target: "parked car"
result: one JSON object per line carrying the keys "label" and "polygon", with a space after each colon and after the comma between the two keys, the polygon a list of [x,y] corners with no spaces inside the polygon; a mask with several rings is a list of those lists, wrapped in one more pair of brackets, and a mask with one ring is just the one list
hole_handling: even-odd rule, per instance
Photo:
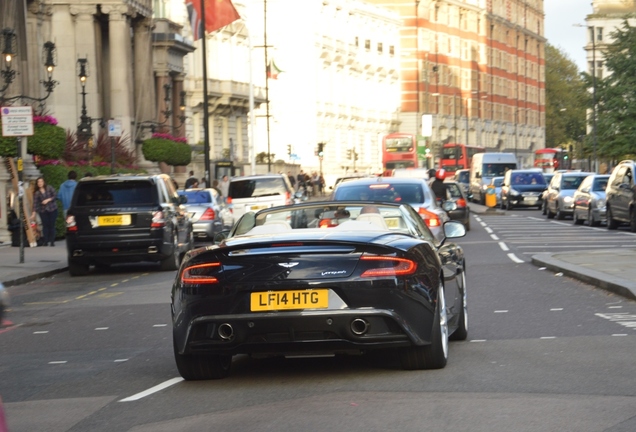
{"label": "parked car", "polygon": [[452,178],[452,180],[458,183],[463,190],[466,196],[470,201],[471,197],[469,192],[470,178],[470,169],[461,169],[457,170]]}
{"label": "parked car", "polygon": [[589,226],[597,226],[601,223],[606,221],[606,188],[608,183],[609,175],[591,174],[585,178],[573,195],[574,208],[573,209],[573,222],[576,224],[583,224],[587,219]]}
{"label": "parked car", "polygon": [[542,199],[542,195],[547,186],[543,174],[539,171],[532,169],[525,170],[508,170],[505,174],[501,186],[500,208],[510,210],[515,207],[536,207],[541,209],[543,204]]}
{"label": "parked car", "polygon": [[455,220],[460,222],[465,226],[466,231],[470,231],[470,209],[468,204],[468,200],[463,189],[461,188],[460,184],[454,181],[445,180],[444,183],[447,192],[446,197],[442,203],[442,207],[446,212],[451,220]]}
{"label": "parked car", "polygon": [[154,175],[115,175],[84,178],[78,181],[66,217],[66,238],[69,272],[72,276],[87,274],[91,265],[107,266],[113,264],[135,261],[150,261],[159,262],[163,270],[177,270],[182,256],[193,247],[192,225],[183,205],[184,199],[179,197],[170,177],[164,174]]}
{"label": "parked car", "polygon": [[9,296],[8,292],[2,283],[0,281],[0,327],[2,327],[3,319],[6,313],[6,311],[9,306]]}
{"label": "parked car", "polygon": [[468,311],[466,290],[465,257],[462,248],[447,240],[465,235],[465,228],[455,220],[444,223],[444,242],[436,242],[420,216],[411,206],[399,203],[364,203],[357,201],[328,202],[322,201],[266,209],[255,213],[246,213],[234,226],[227,237],[214,248],[199,248],[187,254],[172,287],[172,319],[175,362],[180,375],[187,380],[217,379],[229,376],[232,356],[237,354],[286,355],[357,354],[372,350],[389,350],[395,353],[405,369],[441,369],[448,363],[449,339],[466,340],[468,332]]}
{"label": "parked car", "polygon": [[553,218],[562,219],[573,214],[574,203],[573,198],[574,193],[578,188],[584,179],[592,173],[586,172],[574,172],[568,171],[566,172],[556,172],[548,187],[544,203],[546,216],[549,219]]}
{"label": "parked car", "polygon": [[615,229],[622,223],[629,224],[632,232],[636,232],[636,185],[634,177],[636,174],[636,161],[630,160],[624,160],[613,169],[609,179],[606,191],[607,219],[607,225],[608,229]]}
{"label": "parked car", "polygon": [[227,202],[232,210],[235,219],[238,220],[241,216],[247,212],[255,212],[266,208],[285,205],[289,205],[293,203],[294,190],[286,174],[269,174],[265,175],[258,175],[235,177],[230,180],[229,190]]}
{"label": "parked car", "polygon": [[379,177],[354,180],[338,184],[332,195],[332,199],[338,201],[349,201],[353,200],[381,202],[396,202],[409,204],[418,212],[428,227],[440,242],[444,237],[442,225],[450,219],[446,212],[439,206],[429,185],[422,179],[410,178]]}
{"label": "parked car", "polygon": [[194,188],[190,189],[177,191],[180,196],[185,196],[187,200],[184,204],[192,225],[194,242],[212,242],[216,234],[226,230],[230,229],[233,224],[233,216],[231,212],[224,202],[218,191],[212,188]]}

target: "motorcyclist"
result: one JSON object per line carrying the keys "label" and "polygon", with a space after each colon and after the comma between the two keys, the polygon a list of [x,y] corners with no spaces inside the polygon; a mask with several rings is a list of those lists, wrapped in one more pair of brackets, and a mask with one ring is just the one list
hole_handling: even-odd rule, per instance
{"label": "motorcyclist", "polygon": [[444,183],[445,173],[445,169],[438,169],[435,173],[435,179],[430,183],[431,187],[439,203],[440,202],[446,200],[446,187]]}

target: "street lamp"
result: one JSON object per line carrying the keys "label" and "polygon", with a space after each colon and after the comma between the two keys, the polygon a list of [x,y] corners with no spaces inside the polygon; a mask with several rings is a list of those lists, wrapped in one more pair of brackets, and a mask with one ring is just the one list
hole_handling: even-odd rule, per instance
{"label": "street lamp", "polygon": [[593,172],[598,172],[597,149],[597,129],[596,100],[596,46],[595,42],[596,38],[596,30],[594,26],[587,26],[583,24],[572,24],[576,27],[587,27],[592,43],[592,63],[591,67],[592,79],[592,128],[593,150]]}
{"label": "street lamp", "polygon": [[56,64],[56,48],[54,43],[49,41],[43,44],[43,50],[42,55],[43,61],[47,75],[47,80],[41,80],[40,82],[44,87],[46,91],[46,96],[39,98],[23,95],[19,95],[8,98],[4,97],[5,92],[14,81],[18,73],[13,67],[13,61],[17,54],[17,37],[15,31],[9,27],[2,30],[2,55],[4,62],[4,67],[0,72],[3,84],[0,90],[0,101],[2,102],[25,99],[37,102],[42,102],[48,98],[53,91],[58,82],[52,79],[52,75]]}
{"label": "street lamp", "polygon": [[[86,83],[89,75],[88,64],[88,58],[78,58],[77,63],[78,77],[81,85],[82,105],[80,120],[77,133],[78,137],[82,142],[86,142],[92,135],[92,119],[87,115],[86,100]],[[90,151],[90,144],[89,146],[89,153]],[[89,156],[89,163],[90,161],[90,154]]]}

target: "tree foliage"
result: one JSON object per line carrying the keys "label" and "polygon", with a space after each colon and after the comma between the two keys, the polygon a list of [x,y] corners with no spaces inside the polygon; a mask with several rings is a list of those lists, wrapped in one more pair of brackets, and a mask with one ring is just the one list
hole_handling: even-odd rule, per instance
{"label": "tree foliage", "polygon": [[586,89],[586,85],[579,73],[576,64],[559,49],[546,43],[546,144],[547,148],[563,147],[569,143],[579,141],[586,131],[585,125],[586,121],[586,108],[590,96]]}
{"label": "tree foliage", "polygon": [[[610,35],[613,42],[604,48],[604,63],[608,73],[606,77],[596,79],[597,123],[597,153],[599,157],[617,160],[634,157],[636,153],[636,28],[630,26],[628,22],[624,21],[621,27],[619,27]],[[589,86],[593,85],[594,77],[587,75],[586,79]]]}

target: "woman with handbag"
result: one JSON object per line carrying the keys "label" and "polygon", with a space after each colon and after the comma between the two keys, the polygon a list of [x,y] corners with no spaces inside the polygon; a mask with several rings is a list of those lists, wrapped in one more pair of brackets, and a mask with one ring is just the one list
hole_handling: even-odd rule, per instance
{"label": "woman with handbag", "polygon": [[55,238],[55,224],[57,217],[58,210],[56,200],[56,192],[54,188],[46,183],[43,177],[38,177],[36,181],[36,186],[33,199],[33,212],[31,217],[34,221],[36,213],[39,215],[42,223],[44,246],[54,246]]}

